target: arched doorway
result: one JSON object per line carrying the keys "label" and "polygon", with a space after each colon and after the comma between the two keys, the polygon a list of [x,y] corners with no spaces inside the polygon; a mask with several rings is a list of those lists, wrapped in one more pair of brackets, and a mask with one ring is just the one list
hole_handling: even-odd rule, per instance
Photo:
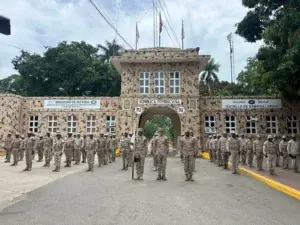
{"label": "arched doorway", "polygon": [[151,120],[153,118],[158,115],[162,115],[166,116],[170,118],[174,127],[174,146],[177,146],[177,137],[181,135],[181,122],[180,118],[178,114],[174,109],[167,107],[151,107],[147,109],[140,115],[139,122],[139,127],[144,127],[147,121]]}

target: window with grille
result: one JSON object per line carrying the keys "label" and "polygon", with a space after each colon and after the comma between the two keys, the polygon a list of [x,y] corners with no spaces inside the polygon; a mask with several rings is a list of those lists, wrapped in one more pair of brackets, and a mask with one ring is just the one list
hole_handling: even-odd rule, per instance
{"label": "window with grille", "polygon": [[173,94],[179,94],[180,92],[180,73],[178,72],[171,72],[170,75],[170,93]]}
{"label": "window with grille", "polygon": [[54,133],[57,132],[58,126],[58,117],[56,116],[48,116],[48,132]]}
{"label": "window with grille", "polygon": [[67,132],[69,133],[76,134],[77,132],[77,119],[75,115],[70,115],[69,117],[68,115],[67,124]]}
{"label": "window with grille", "polygon": [[277,120],[276,116],[266,116],[266,128],[267,126],[266,133],[269,134],[276,134],[277,132]]}
{"label": "window with grille", "polygon": [[236,131],[236,120],[235,116],[225,116],[225,129],[227,133],[230,133],[232,131]]}
{"label": "window with grille", "polygon": [[213,116],[205,116],[205,127],[208,128],[215,128],[215,117]]}
{"label": "window with grille", "polygon": [[297,116],[288,116],[287,121],[287,125],[288,133],[291,134],[297,134],[298,132],[298,120]]}
{"label": "window with grille", "polygon": [[150,74],[147,72],[141,72],[140,75],[140,94],[149,94],[150,86]]}
{"label": "window with grille", "polygon": [[39,116],[33,115],[35,116],[31,115],[33,116],[29,116],[29,124],[28,131],[31,132],[35,133],[39,132],[38,125],[39,127]]}
{"label": "window with grille", "polygon": [[114,116],[106,116],[106,132],[115,132],[116,121],[116,117]]}
{"label": "window with grille", "polygon": [[249,134],[256,134],[257,132],[257,122],[256,118],[249,116],[247,116],[246,119],[246,133]]}
{"label": "window with grille", "polygon": [[154,90],[155,94],[164,94],[165,92],[165,82],[164,73],[162,72],[155,72],[154,86]]}
{"label": "window with grille", "polygon": [[94,115],[90,115],[86,117],[86,133],[95,133],[96,131],[96,116]]}

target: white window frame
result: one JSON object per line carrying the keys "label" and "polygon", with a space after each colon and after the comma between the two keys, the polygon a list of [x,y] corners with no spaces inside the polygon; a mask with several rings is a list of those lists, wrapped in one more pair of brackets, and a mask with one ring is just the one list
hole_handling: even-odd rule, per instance
{"label": "white window frame", "polygon": [[163,72],[155,72],[154,75],[154,93],[157,94],[164,94],[165,92],[165,76]]}
{"label": "white window frame", "polygon": [[[276,134],[278,130],[278,125],[276,124],[278,124],[277,120],[277,116],[271,115],[269,116],[267,116],[265,117],[266,121],[266,133],[269,134]],[[269,117],[269,121],[268,119]]]}
{"label": "white window frame", "polygon": [[148,72],[141,72],[139,76],[139,93],[142,94],[149,94],[150,92],[150,73]]}
{"label": "white window frame", "polygon": [[58,128],[58,116],[54,115],[49,115],[48,118],[48,132],[55,133],[57,132]]}
{"label": "white window frame", "polygon": [[227,133],[230,133],[232,131],[236,131],[236,117],[234,116],[225,116],[225,129]]}
{"label": "white window frame", "polygon": [[30,115],[29,117],[28,132],[37,133],[39,132],[39,116],[37,115]]}
{"label": "white window frame", "polygon": [[287,119],[287,128],[288,134],[297,134],[298,132],[299,121],[297,116],[288,116]]}
{"label": "white window frame", "polygon": [[216,127],[215,124],[216,126],[215,116],[205,116],[205,127],[208,128],[215,128]]}
{"label": "white window frame", "polygon": [[74,115],[68,115],[67,120],[67,133],[69,133],[76,134],[77,132],[77,117]]}
{"label": "white window frame", "polygon": [[116,116],[110,115],[111,116],[106,116],[106,132],[108,133],[115,132],[116,122]]}
{"label": "white window frame", "polygon": [[86,118],[86,133],[95,133],[96,131],[96,116],[94,115],[87,115]]}
{"label": "white window frame", "polygon": [[[180,94],[180,72],[173,71],[175,72],[170,72],[169,88],[170,88],[169,90],[170,94]],[[178,78],[176,78],[176,75],[178,75]],[[176,84],[176,81],[178,81],[178,84]],[[173,85],[172,83],[173,81]]]}
{"label": "white window frame", "polygon": [[252,118],[251,116],[247,116],[246,119],[246,124],[245,126],[247,135],[248,134],[257,134],[257,122],[256,118]]}

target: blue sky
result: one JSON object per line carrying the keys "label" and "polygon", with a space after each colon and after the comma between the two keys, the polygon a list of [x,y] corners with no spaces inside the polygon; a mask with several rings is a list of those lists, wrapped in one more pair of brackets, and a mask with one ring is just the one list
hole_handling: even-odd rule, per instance
{"label": "blue sky", "polygon": [[[120,44],[128,48],[123,42],[107,24],[87,0],[0,0],[0,15],[11,18],[12,32],[11,36],[0,35],[0,79],[15,73],[11,61],[20,51],[17,47],[33,52],[42,53],[45,46],[54,46],[61,41],[85,41],[91,44],[103,44],[105,40],[112,40],[116,37]],[[200,54],[208,54],[215,58],[217,62],[221,64],[219,76],[221,80],[230,80],[229,45],[226,36],[235,30],[234,25],[243,18],[247,11],[242,5],[240,0],[223,1],[219,0],[185,0],[183,5],[181,0],[161,0],[164,12],[170,16],[169,22],[180,43],[181,31],[181,20],[184,19],[185,29],[185,48],[200,47]],[[93,0],[109,19],[131,46],[135,47],[135,24],[137,20],[140,34],[139,48],[153,47],[153,31],[152,0]],[[234,35],[235,51],[235,66],[236,76],[245,67],[247,58],[254,56],[258,49],[260,43],[253,44],[247,43],[241,38]],[[162,20],[172,37],[173,43],[164,29],[162,33],[162,47],[179,47],[162,11]]]}

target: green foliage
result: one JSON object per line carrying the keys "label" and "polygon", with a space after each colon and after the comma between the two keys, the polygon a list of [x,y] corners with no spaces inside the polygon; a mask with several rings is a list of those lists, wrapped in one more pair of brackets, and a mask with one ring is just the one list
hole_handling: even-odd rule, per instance
{"label": "green foliage", "polygon": [[219,79],[217,73],[219,72],[220,64],[216,63],[214,59],[212,58],[205,67],[201,75],[200,81],[207,85],[209,94],[210,96],[212,95],[211,88],[212,83],[218,83],[219,81]]}
{"label": "green foliage", "polygon": [[[16,75],[0,80],[0,87],[6,87],[0,89],[0,91],[5,92],[13,93],[25,96],[84,96],[88,95],[95,96],[120,96],[120,90],[121,80],[118,73],[115,69],[107,60],[111,56],[119,54],[120,46],[114,41],[111,43],[106,41],[107,47],[101,46],[95,47],[84,42],[70,42],[72,43],[62,42],[55,47],[46,47],[46,51],[41,55],[35,54],[31,54],[25,51],[21,51],[21,54],[13,59],[12,63],[20,75]],[[6,85],[12,80],[11,85]]]}
{"label": "green foliage", "polygon": [[144,127],[144,134],[147,139],[151,139],[154,135],[158,128],[164,128],[165,132],[165,135],[169,137],[170,140],[174,140],[174,127],[170,118],[166,116],[162,115],[156,115],[155,117],[148,121],[146,123]]}

